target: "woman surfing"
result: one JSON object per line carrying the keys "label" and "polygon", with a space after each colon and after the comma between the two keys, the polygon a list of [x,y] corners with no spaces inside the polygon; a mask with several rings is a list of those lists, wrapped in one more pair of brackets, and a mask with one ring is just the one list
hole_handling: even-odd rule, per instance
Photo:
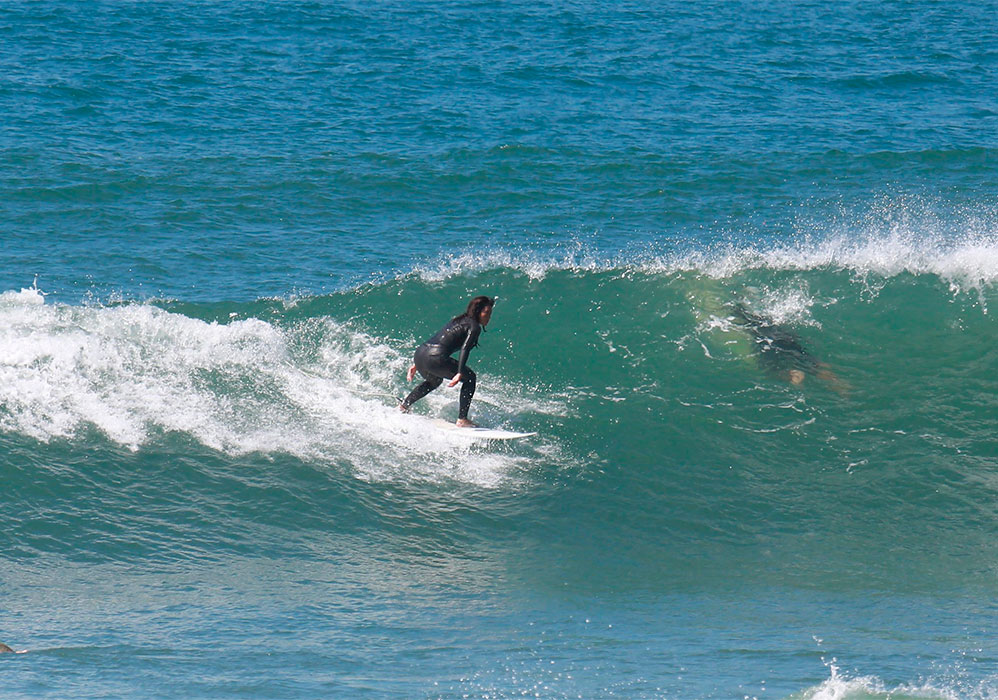
{"label": "woman surfing", "polygon": [[[459,413],[456,423],[457,427],[476,427],[475,423],[468,419],[470,404],[476,388],[476,375],[466,363],[470,352],[477,344],[479,336],[490,320],[495,300],[486,296],[476,296],[469,303],[465,312],[453,318],[439,331],[416,350],[413,365],[409,368],[407,378],[411,382],[418,371],[424,379],[400,404],[400,411],[408,412],[413,404],[441,385],[443,379],[450,379],[449,388],[461,382]],[[460,354],[456,361],[451,355],[459,350]]]}

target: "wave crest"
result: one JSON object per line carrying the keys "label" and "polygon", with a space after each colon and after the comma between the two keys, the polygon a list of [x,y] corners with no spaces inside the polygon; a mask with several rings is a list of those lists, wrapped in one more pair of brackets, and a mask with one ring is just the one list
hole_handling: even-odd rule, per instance
{"label": "wave crest", "polygon": [[758,270],[777,272],[844,271],[859,277],[894,278],[902,275],[933,276],[947,283],[954,292],[978,291],[992,287],[998,282],[998,236],[972,230],[958,239],[919,235],[901,232],[857,238],[853,236],[807,237],[792,242],[763,245],[720,244],[706,249],[687,251],[653,251],[645,247],[608,256],[577,242],[553,251],[513,250],[467,251],[450,255],[435,265],[417,267],[410,273],[425,282],[436,283],[462,276],[481,274],[496,270],[513,270],[537,281],[556,271],[667,274],[692,272],[720,279],[737,277]]}

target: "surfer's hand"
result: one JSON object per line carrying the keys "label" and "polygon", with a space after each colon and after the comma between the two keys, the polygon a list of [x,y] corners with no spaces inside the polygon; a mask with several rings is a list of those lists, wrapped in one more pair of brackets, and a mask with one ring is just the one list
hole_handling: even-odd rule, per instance
{"label": "surfer's hand", "polygon": [[408,370],[407,377],[407,381],[412,382],[415,376],[417,369],[416,364],[412,364]]}
{"label": "surfer's hand", "polygon": [[461,374],[456,374],[447,385],[449,387],[453,387],[458,383],[461,381]]}

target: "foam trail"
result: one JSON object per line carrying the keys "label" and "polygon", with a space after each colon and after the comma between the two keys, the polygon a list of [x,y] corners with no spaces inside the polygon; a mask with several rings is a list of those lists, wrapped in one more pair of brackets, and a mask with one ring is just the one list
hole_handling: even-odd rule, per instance
{"label": "foam trail", "polygon": [[[254,318],[223,324],[206,322],[142,303],[108,307],[77,307],[45,303],[41,291],[33,289],[0,294],[0,428],[44,441],[75,438],[83,428],[95,428],[111,440],[136,451],[166,433],[186,433],[207,447],[235,456],[250,453],[286,453],[305,460],[347,462],[362,479],[459,479],[490,486],[502,480],[517,458],[472,450],[459,436],[447,437],[395,411],[381,398],[354,394],[356,388],[393,386],[406,363],[394,348],[327,318],[311,319],[287,329]],[[452,398],[442,393],[429,404],[438,407]]]}

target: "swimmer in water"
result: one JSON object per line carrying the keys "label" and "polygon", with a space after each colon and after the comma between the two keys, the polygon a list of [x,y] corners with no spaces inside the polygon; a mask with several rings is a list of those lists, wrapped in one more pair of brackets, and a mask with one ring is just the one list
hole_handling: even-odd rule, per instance
{"label": "swimmer in water", "polygon": [[807,375],[814,375],[826,382],[839,393],[843,393],[848,387],[831,370],[827,364],[818,360],[803,346],[800,336],[792,330],[769,319],[749,311],[739,303],[734,310],[734,321],[750,334],[755,344],[759,363],[766,372],[788,381],[795,386],[803,384]]}
{"label": "swimmer in water", "polygon": [[[470,404],[476,388],[476,375],[466,363],[471,350],[477,345],[479,336],[489,322],[496,299],[485,296],[476,296],[469,303],[465,312],[455,317],[431,338],[421,345],[415,352],[413,365],[409,368],[407,378],[411,383],[417,371],[425,378],[400,404],[400,411],[408,412],[413,404],[440,386],[444,379],[450,379],[449,388],[461,382],[459,413],[456,425],[460,427],[476,427],[475,423],[468,419]],[[459,350],[460,354],[458,361],[450,356]]]}

